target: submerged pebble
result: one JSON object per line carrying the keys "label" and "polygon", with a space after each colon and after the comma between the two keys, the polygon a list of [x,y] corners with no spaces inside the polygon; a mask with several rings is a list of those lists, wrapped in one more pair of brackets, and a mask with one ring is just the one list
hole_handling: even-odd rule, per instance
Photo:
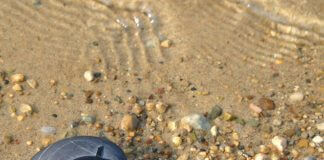
{"label": "submerged pebble", "polygon": [[87,124],[94,124],[96,120],[96,117],[92,115],[84,114],[82,112],[81,117],[81,121],[86,123]]}
{"label": "submerged pebble", "polygon": [[47,126],[43,126],[40,131],[45,134],[48,135],[52,135],[56,133],[56,128],[55,127]]}

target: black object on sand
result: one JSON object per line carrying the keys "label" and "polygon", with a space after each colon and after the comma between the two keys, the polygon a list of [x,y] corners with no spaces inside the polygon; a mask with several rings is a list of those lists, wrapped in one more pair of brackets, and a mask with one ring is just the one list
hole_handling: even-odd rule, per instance
{"label": "black object on sand", "polygon": [[78,136],[80,137],[75,137],[62,140],[55,143],[49,146],[36,154],[31,160],[127,160],[127,159],[123,152],[117,145],[106,139],[102,138],[86,136]]}

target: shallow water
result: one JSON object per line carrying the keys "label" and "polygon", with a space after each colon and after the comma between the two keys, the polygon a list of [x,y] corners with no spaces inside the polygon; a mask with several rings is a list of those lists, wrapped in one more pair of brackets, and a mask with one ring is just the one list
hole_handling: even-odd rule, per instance
{"label": "shallow water", "polygon": [[[170,115],[171,119],[193,113],[206,113],[217,103],[225,110],[247,118],[250,112],[243,107],[248,102],[242,102],[242,96],[251,95],[258,97],[271,96],[278,106],[285,106],[288,95],[296,90],[310,94],[308,101],[321,101],[321,92],[324,88],[319,87],[323,75],[324,27],[324,1],[314,0],[225,0],[182,0],[127,0],[123,1],[105,0],[20,0],[0,0],[0,70],[23,73],[39,82],[38,90],[30,90],[26,84],[24,94],[19,94],[12,91],[10,86],[2,85],[3,102],[0,108],[0,135],[13,134],[20,143],[13,145],[0,144],[0,159],[28,159],[35,153],[40,141],[38,137],[43,137],[38,131],[44,124],[58,128],[58,134],[52,137],[56,140],[60,139],[60,133],[65,131],[71,121],[78,119],[82,112],[92,113],[105,122],[118,125],[122,114],[128,112],[124,104],[120,104],[112,100],[117,96],[125,100],[132,94],[145,99],[153,93],[158,100],[171,104]],[[37,109],[37,113],[20,123],[8,114],[8,106],[18,107],[20,103],[30,103]],[[104,100],[89,104],[84,103],[83,90],[94,90],[102,92]],[[245,143],[263,141],[258,132],[255,139],[250,137],[256,133],[254,129],[235,126],[237,130],[248,137],[241,141]],[[102,79],[97,83],[84,82],[83,72],[90,69],[102,73]],[[78,131],[81,135],[98,135],[97,131],[82,126]],[[74,94],[72,100],[61,100],[61,91]],[[160,47],[160,42],[167,39],[172,40],[171,48]],[[114,110],[117,114],[113,117],[105,118],[108,110]],[[36,144],[30,147],[25,145],[25,140],[33,140]],[[53,79],[59,82],[55,88],[48,84]],[[165,94],[159,95],[155,91],[161,88],[166,89]],[[49,116],[54,113],[59,115],[56,120]],[[103,101],[109,101],[108,109],[101,106],[107,106]],[[198,93],[209,92],[206,96]],[[270,118],[262,121],[267,124]],[[7,95],[14,94],[14,99]],[[305,83],[309,78],[311,83]],[[289,123],[285,127],[293,125]],[[275,75],[280,75],[277,79]]]}

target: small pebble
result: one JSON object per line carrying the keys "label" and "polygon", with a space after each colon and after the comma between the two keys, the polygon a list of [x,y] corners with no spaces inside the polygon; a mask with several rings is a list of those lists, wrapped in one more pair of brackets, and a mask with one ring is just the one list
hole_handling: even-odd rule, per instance
{"label": "small pebble", "polygon": [[19,84],[14,84],[12,87],[13,90],[16,91],[22,91],[23,89],[21,85]]}
{"label": "small pebble", "polygon": [[95,73],[92,71],[88,71],[84,72],[84,77],[86,80],[86,81],[90,82],[94,80],[95,78]]}
{"label": "small pebble", "polygon": [[324,122],[317,124],[316,127],[318,130],[323,131],[324,131]]}
{"label": "small pebble", "polygon": [[167,48],[171,47],[172,43],[172,41],[167,39],[167,40],[162,41],[161,43],[161,47],[166,48]]}
{"label": "small pebble", "polygon": [[161,114],[166,112],[167,108],[167,105],[163,104],[162,102],[158,102],[156,105],[156,109],[160,114],[161,112]]}
{"label": "small pebble", "polygon": [[271,141],[274,146],[280,151],[282,152],[287,146],[287,140],[285,138],[277,136],[275,136]]}
{"label": "small pebble", "polygon": [[168,127],[170,131],[175,131],[178,127],[178,122],[176,121],[172,121],[168,122]]}
{"label": "small pebble", "polygon": [[213,126],[210,130],[212,136],[217,136],[218,134],[218,130],[216,126]]}
{"label": "small pebble", "polygon": [[139,121],[136,116],[129,114],[127,114],[122,118],[121,123],[121,129],[125,130],[126,131],[133,131],[137,129]]}
{"label": "small pebble", "polygon": [[36,80],[32,79],[28,79],[27,82],[27,83],[30,87],[34,89],[38,87],[38,84]]}
{"label": "small pebble", "polygon": [[226,121],[231,121],[235,119],[235,118],[232,114],[225,112],[224,115],[223,119]]}
{"label": "small pebble", "polygon": [[86,123],[87,124],[94,124],[96,120],[96,117],[95,116],[82,113],[81,114],[81,121]]}
{"label": "small pebble", "polygon": [[25,115],[20,115],[18,116],[17,117],[18,122],[19,121],[23,121],[25,117]]}
{"label": "small pebble", "polygon": [[52,135],[56,134],[56,128],[55,127],[47,126],[43,126],[40,131],[45,134],[48,135]]}
{"label": "small pebble", "polygon": [[275,103],[270,99],[263,97],[264,98],[260,98],[258,101],[260,107],[265,110],[274,110],[275,108]]}
{"label": "small pebble", "polygon": [[[194,114],[186,116],[181,119],[181,126],[185,126],[188,125],[194,128],[194,129],[198,129],[209,130],[211,127],[208,121],[203,115],[197,114]],[[182,128],[184,127],[179,127]]]}
{"label": "small pebble", "polygon": [[289,101],[293,103],[300,102],[304,99],[304,94],[300,92],[298,92],[291,94],[289,97]]}
{"label": "small pebble", "polygon": [[315,136],[312,140],[313,142],[317,144],[321,144],[323,142],[323,138],[320,136],[319,135]]}
{"label": "small pebble", "polygon": [[13,136],[9,135],[4,135],[2,139],[5,144],[8,144],[12,143],[14,139]]}
{"label": "small pebble", "polygon": [[139,104],[135,104],[133,108],[132,107],[132,112],[136,114],[136,115],[140,115],[143,111],[142,105],[141,107]]}
{"label": "small pebble", "polygon": [[25,81],[25,76],[22,74],[15,74],[11,76],[11,79],[13,83],[17,83]]}
{"label": "small pebble", "polygon": [[276,126],[281,126],[282,125],[282,121],[278,119],[274,119],[273,121],[273,125]]}
{"label": "small pebble", "polygon": [[155,108],[155,104],[153,102],[150,102],[146,103],[146,110],[149,111],[153,111]]}
{"label": "small pebble", "polygon": [[252,103],[249,105],[249,108],[254,112],[258,114],[260,114],[262,111],[262,109],[256,105]]}
{"label": "small pebble", "polygon": [[132,96],[128,98],[127,102],[130,104],[135,104],[137,101],[137,97],[136,96]]}
{"label": "small pebble", "polygon": [[172,143],[176,146],[180,146],[182,144],[182,140],[181,137],[177,136],[173,136],[172,139]]}
{"label": "small pebble", "polygon": [[217,105],[213,107],[211,111],[208,115],[208,119],[211,120],[213,120],[220,116],[222,113],[222,108]]}
{"label": "small pebble", "polygon": [[21,113],[29,115],[32,114],[33,110],[31,106],[28,104],[21,104],[20,107],[20,109],[19,109]]}
{"label": "small pebble", "polygon": [[178,160],[188,160],[189,159],[189,155],[187,154],[183,154],[176,159]]}
{"label": "small pebble", "polygon": [[258,153],[257,155],[256,153],[254,160],[268,160],[269,159],[267,155],[262,153]]}
{"label": "small pebble", "polygon": [[29,147],[30,146],[34,143],[31,141],[26,141],[26,143]]}
{"label": "small pebble", "polygon": [[297,144],[298,147],[301,148],[306,148],[309,146],[309,142],[308,139],[300,139]]}
{"label": "small pebble", "polygon": [[50,143],[51,145],[52,140],[49,138],[43,138],[41,141],[42,145],[45,147],[49,145]]}

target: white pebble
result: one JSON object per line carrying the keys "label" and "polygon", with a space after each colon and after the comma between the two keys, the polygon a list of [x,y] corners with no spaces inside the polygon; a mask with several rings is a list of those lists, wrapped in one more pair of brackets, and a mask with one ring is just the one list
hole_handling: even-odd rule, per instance
{"label": "white pebble", "polygon": [[212,136],[217,136],[218,132],[217,127],[215,126],[213,126],[210,130]]}
{"label": "white pebble", "polygon": [[181,124],[184,125],[188,125],[194,128],[195,129],[209,130],[211,127],[208,121],[203,115],[197,114],[191,114],[193,115],[186,116],[181,119]]}
{"label": "white pebble", "polygon": [[315,136],[312,140],[313,142],[317,144],[321,144],[323,142],[323,138],[320,136],[319,135]]}
{"label": "white pebble", "polygon": [[289,101],[293,103],[300,102],[304,99],[304,94],[300,92],[296,92],[292,94],[291,94],[289,98]]}
{"label": "white pebble", "polygon": [[287,140],[285,138],[277,136],[275,136],[272,140],[272,144],[280,151],[282,152],[287,146]]}
{"label": "white pebble", "polygon": [[256,153],[254,160],[265,160],[269,159],[268,156],[262,153],[258,153],[257,155]]}
{"label": "white pebble", "polygon": [[44,126],[41,128],[41,132],[47,135],[52,135],[56,133],[56,128],[49,126]]}
{"label": "white pebble", "polygon": [[84,78],[87,79],[85,80],[89,82],[94,80],[95,76],[94,77],[94,72],[92,71],[86,71],[84,74]]}

